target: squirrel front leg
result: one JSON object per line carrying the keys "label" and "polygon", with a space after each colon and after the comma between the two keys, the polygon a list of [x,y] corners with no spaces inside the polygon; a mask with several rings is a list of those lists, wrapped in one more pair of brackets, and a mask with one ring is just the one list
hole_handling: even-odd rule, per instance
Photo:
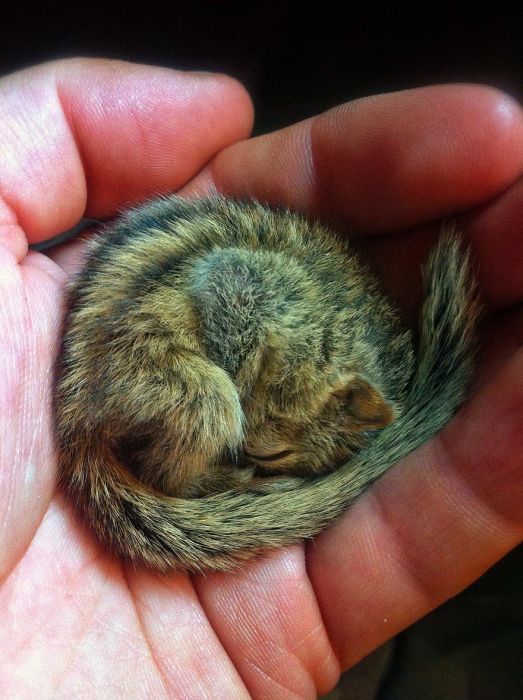
{"label": "squirrel front leg", "polygon": [[[236,387],[226,372],[201,356],[190,351],[181,350],[170,354],[167,367],[148,362],[137,371],[132,390],[120,401],[119,412],[128,425],[135,426],[137,436],[141,431],[140,426],[149,426],[143,432],[154,434],[154,439],[147,440],[137,454],[137,476],[146,483],[170,495],[183,497],[205,494],[215,478],[213,472],[225,452],[238,450],[243,438],[243,413]],[[132,429],[126,436],[132,441],[135,436]]]}

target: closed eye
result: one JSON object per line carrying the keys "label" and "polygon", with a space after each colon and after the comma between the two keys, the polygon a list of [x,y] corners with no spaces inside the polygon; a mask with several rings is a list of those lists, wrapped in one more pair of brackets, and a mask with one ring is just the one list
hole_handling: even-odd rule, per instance
{"label": "closed eye", "polygon": [[279,460],[284,458],[292,454],[292,450],[286,449],[288,450],[283,450],[279,452],[267,455],[258,455],[251,453],[246,452],[245,454],[252,459],[259,461],[266,462],[270,462]]}

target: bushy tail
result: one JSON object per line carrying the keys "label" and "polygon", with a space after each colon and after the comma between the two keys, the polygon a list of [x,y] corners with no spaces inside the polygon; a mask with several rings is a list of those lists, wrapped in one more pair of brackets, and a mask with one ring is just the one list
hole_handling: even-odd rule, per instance
{"label": "bushy tail", "polygon": [[[419,359],[405,411],[397,421],[380,432],[370,445],[333,473],[310,481],[297,482],[291,489],[274,492],[228,492],[191,500],[166,497],[149,489],[126,471],[109,448],[103,445],[84,447],[84,455],[75,450],[74,463],[83,465],[66,484],[85,511],[99,537],[126,559],[161,570],[184,568],[189,570],[226,569],[263,551],[312,536],[331,521],[389,467],[434,435],[450,418],[462,402],[472,374],[478,305],[467,254],[461,252],[459,240],[451,231],[444,233],[431,256],[425,272],[425,300],[421,317]],[[80,439],[77,444],[90,444]]]}

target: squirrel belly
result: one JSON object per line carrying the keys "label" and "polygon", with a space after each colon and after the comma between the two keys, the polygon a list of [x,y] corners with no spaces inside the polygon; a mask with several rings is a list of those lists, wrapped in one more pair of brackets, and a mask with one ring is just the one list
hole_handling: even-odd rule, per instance
{"label": "squirrel belly", "polygon": [[227,570],[266,551],[313,536],[330,523],[392,465],[438,432],[463,402],[472,376],[478,305],[468,258],[454,230],[444,230],[426,265],[417,357],[414,364],[411,339],[369,275],[331,234],[287,212],[273,212],[255,203],[236,203],[220,198],[189,202],[173,197],[154,201],[124,217],[94,244],[85,267],[71,287],[55,397],[60,482],[97,537],[122,558],[158,570]]}

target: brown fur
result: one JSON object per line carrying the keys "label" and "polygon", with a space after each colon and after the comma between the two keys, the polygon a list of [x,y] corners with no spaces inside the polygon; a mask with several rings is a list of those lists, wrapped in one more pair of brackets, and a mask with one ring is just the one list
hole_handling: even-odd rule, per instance
{"label": "brown fur", "polygon": [[61,480],[99,537],[125,558],[157,568],[225,569],[260,552],[317,533],[390,465],[436,432],[460,404],[469,378],[477,307],[467,263],[454,237],[444,236],[429,265],[418,362],[415,370],[412,340],[366,270],[332,233],[289,212],[271,211],[255,203],[237,203],[219,197],[188,202],[174,197],[159,199],[125,214],[92,244],[85,267],[71,286],[56,396],[57,426]]}

